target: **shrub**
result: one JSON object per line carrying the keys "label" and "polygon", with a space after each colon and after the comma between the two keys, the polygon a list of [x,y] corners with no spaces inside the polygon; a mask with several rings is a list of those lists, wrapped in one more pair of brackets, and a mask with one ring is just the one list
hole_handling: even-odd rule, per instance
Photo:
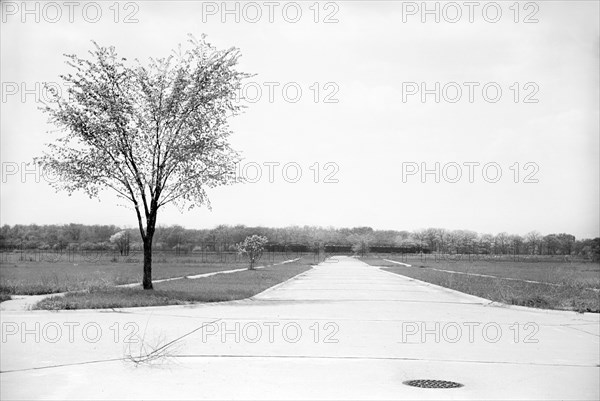
{"label": "shrub", "polygon": [[253,235],[245,238],[243,242],[236,245],[237,250],[240,255],[248,256],[249,262],[249,269],[253,270],[256,262],[261,258],[264,248],[268,241],[266,237],[257,235]]}

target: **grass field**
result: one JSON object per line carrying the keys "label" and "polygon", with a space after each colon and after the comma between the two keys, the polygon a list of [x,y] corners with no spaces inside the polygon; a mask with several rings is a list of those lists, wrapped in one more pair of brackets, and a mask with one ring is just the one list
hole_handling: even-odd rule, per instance
{"label": "grass field", "polygon": [[140,287],[130,288],[96,287],[84,292],[76,292],[47,298],[38,303],[35,308],[52,310],[65,309],[89,309],[135,307],[186,304],[196,302],[212,302],[236,300],[250,297],[299,274],[310,269],[313,262],[313,257],[305,257],[298,261],[282,265],[272,266],[257,270],[237,272],[196,279],[184,279],[155,284],[155,291],[145,291]]}
{"label": "grass field", "polygon": [[[112,262],[108,261],[73,263],[62,261],[54,263],[44,261],[40,262],[0,262],[0,295],[33,295],[84,290],[97,287],[110,286],[140,282],[142,278],[142,267],[141,262]],[[153,264],[153,280],[205,273],[247,267],[247,262],[243,261],[220,263],[215,262],[203,263],[187,258],[174,258],[167,259],[156,258]],[[270,258],[259,261],[259,265],[265,265],[295,258],[292,254],[279,253]]]}
{"label": "grass field", "polygon": [[[588,262],[543,262],[483,261],[424,261],[372,255],[360,259],[372,265],[385,267],[388,271],[503,303],[549,309],[573,310],[583,312],[600,312],[600,264]],[[385,261],[383,258],[405,262],[413,266],[409,267]],[[483,277],[469,274],[489,275],[495,277]],[[526,282],[535,281],[540,283]]]}

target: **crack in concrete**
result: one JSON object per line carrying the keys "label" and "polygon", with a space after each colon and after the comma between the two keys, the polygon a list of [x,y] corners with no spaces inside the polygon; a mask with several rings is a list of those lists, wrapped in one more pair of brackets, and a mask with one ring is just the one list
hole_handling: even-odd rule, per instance
{"label": "crack in concrete", "polygon": [[[507,361],[458,360],[454,359],[441,359],[421,358],[399,357],[380,357],[358,356],[329,356],[317,355],[313,356],[293,355],[257,355],[195,354],[185,355],[173,355],[168,358],[229,358],[252,359],[314,359],[337,360],[377,360],[400,361],[423,362],[458,363],[512,365],[539,366],[569,367],[590,368],[598,368],[600,365],[592,364],[574,364],[552,363],[521,362]],[[0,374],[49,369],[84,365],[129,360],[126,358],[113,358],[109,359],[70,363],[55,365],[0,371]]]}

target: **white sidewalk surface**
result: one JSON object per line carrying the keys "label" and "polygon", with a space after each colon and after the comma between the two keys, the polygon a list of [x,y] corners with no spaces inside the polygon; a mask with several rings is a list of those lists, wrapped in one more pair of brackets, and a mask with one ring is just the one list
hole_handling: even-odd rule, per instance
{"label": "white sidewalk surface", "polygon": [[[249,300],[210,304],[99,311],[0,311],[2,330],[0,365],[0,399],[22,399],[500,399],[598,399],[600,395],[600,315],[496,306],[485,300],[427,284],[384,271],[351,258],[337,257]],[[420,389],[402,383],[414,379],[435,379],[459,382],[465,386],[453,389]],[[184,337],[155,353],[163,355],[138,364],[122,358],[128,355],[139,355],[143,343],[147,351]],[[129,343],[142,337],[144,342]]]}

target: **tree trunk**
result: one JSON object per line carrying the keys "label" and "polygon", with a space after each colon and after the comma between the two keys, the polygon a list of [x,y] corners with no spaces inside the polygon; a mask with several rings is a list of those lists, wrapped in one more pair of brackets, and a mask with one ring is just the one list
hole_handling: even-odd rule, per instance
{"label": "tree trunk", "polygon": [[146,231],[143,240],[144,255],[143,274],[143,286],[144,290],[153,290],[152,279],[152,248],[153,236],[155,232],[157,210],[156,201],[152,199],[151,210],[146,219]]}
{"label": "tree trunk", "polygon": [[143,242],[144,257],[143,266],[143,290],[153,290],[152,279],[152,236],[147,235]]}

